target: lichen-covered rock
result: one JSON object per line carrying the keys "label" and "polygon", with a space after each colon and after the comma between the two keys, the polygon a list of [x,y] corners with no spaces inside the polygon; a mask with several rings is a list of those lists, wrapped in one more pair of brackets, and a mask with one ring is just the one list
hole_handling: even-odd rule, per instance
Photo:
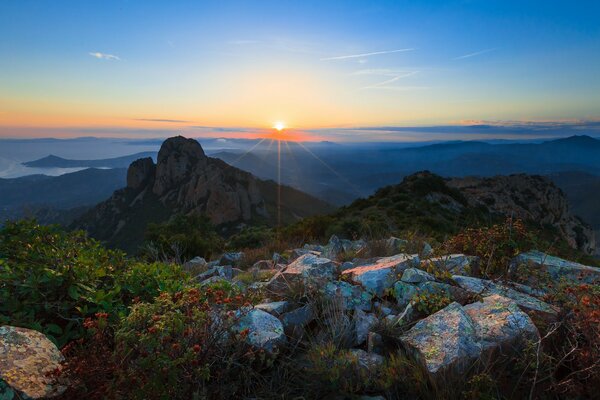
{"label": "lichen-covered rock", "polygon": [[470,277],[460,276],[454,275],[453,279],[459,286],[466,290],[484,297],[497,294],[515,301],[517,305],[527,312],[536,314],[546,320],[554,320],[557,316],[558,310],[553,306],[527,294],[523,293],[505,285],[497,284],[491,281]]}
{"label": "lichen-covered rock", "polygon": [[478,256],[469,256],[462,254],[451,254],[438,257],[431,258],[422,261],[422,265],[425,269],[430,265],[437,269],[448,271],[453,274],[470,276],[479,272],[480,260]]}
{"label": "lichen-covered rock", "polygon": [[286,344],[287,341],[281,321],[272,315],[264,311],[258,309],[254,309],[242,316],[234,328],[235,331],[240,332],[247,329],[247,334],[246,339],[249,344],[257,348],[263,349],[270,352],[274,352]]}
{"label": "lichen-covered rock", "polygon": [[423,364],[434,379],[442,376],[446,373],[460,374],[468,370],[477,360],[485,362],[493,350],[500,349],[504,351],[520,351],[527,341],[539,340],[539,333],[528,315],[519,309],[514,301],[498,295],[492,295],[479,302],[462,307],[456,302],[420,321],[400,338],[404,347],[415,359]]}
{"label": "lichen-covered rock", "polygon": [[367,261],[351,269],[343,271],[342,275],[347,275],[354,283],[362,285],[364,288],[378,296],[383,296],[385,290],[391,288],[394,283],[398,280],[398,275],[406,269],[419,264],[419,259],[418,255],[399,254],[394,256],[379,258]]}
{"label": "lichen-covered rock", "polygon": [[63,360],[63,356],[55,345],[43,334],[34,330],[9,326],[0,326],[0,382],[4,381],[8,386],[1,395],[8,399],[12,392],[15,399],[22,398],[42,399],[54,397],[63,393],[66,388],[57,383],[50,374],[58,368]]}
{"label": "lichen-covered rock", "polygon": [[300,257],[290,264],[282,272],[285,278],[291,281],[318,282],[322,283],[334,280],[337,275],[337,271],[336,264],[329,259],[320,257],[309,253]]}
{"label": "lichen-covered rock", "polygon": [[454,302],[445,308],[430,316],[420,321],[404,335],[400,337],[401,341],[406,350],[418,361],[422,363],[433,376],[451,370],[459,373],[467,370],[471,364],[481,353],[481,347],[475,334],[476,328],[472,320],[460,304]]}
{"label": "lichen-covered rock", "polygon": [[219,266],[213,267],[202,273],[196,276],[196,281],[202,282],[209,278],[214,277],[220,277],[228,280],[232,279],[233,275],[233,270],[230,264],[223,266]]}
{"label": "lichen-covered rock", "polygon": [[410,302],[414,295],[418,293],[416,286],[412,284],[399,281],[394,284],[393,289],[393,294],[397,302],[400,307],[406,307]]}
{"label": "lichen-covered rock", "polygon": [[[517,276],[519,267],[524,266],[532,269],[536,272],[545,272],[555,281],[565,280],[577,283],[600,284],[600,268],[593,267],[566,260],[537,251],[532,251],[520,254],[511,263],[510,271],[512,276]],[[527,274],[530,276],[536,274]]]}
{"label": "lichen-covered rock", "polygon": [[403,272],[401,280],[402,282],[411,283],[415,284],[428,281],[435,281],[435,278],[430,274],[426,272],[419,269],[413,268],[408,268]]}
{"label": "lichen-covered rock", "polygon": [[364,290],[359,286],[353,285],[343,281],[330,281],[320,291],[330,299],[337,298],[341,299],[345,309],[349,310],[358,309],[365,311],[371,310],[372,306],[371,302],[373,295],[370,293]]}
{"label": "lichen-covered rock", "polygon": [[483,301],[470,304],[463,307],[465,312],[471,317],[475,324],[477,337],[484,351],[490,349],[499,347],[504,348],[506,347],[517,348],[520,341],[535,341],[539,339],[539,332],[528,315],[521,310],[515,302],[505,297],[496,294],[484,298]]}

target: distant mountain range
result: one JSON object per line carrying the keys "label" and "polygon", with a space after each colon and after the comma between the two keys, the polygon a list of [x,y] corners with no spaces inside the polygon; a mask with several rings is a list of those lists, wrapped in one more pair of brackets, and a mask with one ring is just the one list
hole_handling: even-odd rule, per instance
{"label": "distant mountain range", "polygon": [[[281,182],[331,204],[346,205],[358,198],[369,196],[381,187],[398,183],[406,176],[421,170],[428,170],[445,177],[479,176],[484,177],[522,173],[548,176],[565,192],[574,212],[595,228],[600,238],[600,202],[596,200],[600,195],[600,140],[587,136],[574,136],[566,138],[542,142],[499,143],[495,144],[474,141],[438,143],[418,146],[397,145],[392,143],[340,144],[322,143],[318,145],[299,144],[291,142],[282,143],[279,163],[276,144],[266,142],[246,153],[238,147],[240,143],[223,139],[207,140],[213,151],[212,156],[264,180],[276,180],[281,176]],[[141,157],[157,157],[155,152],[142,152],[127,156],[97,160],[76,160],[50,156],[25,164],[39,168],[66,168],[95,166],[101,168],[120,168],[113,171],[78,172],[53,178],[38,175],[0,181],[0,217],[18,217],[43,208],[46,217],[52,217],[56,211],[76,207],[88,207],[109,197],[113,191],[124,186],[126,172],[122,167]],[[227,150],[216,151],[221,143]]]}
{"label": "distant mountain range", "polygon": [[0,179],[0,220],[18,218],[26,216],[37,216],[47,222],[57,222],[68,223],[71,219],[69,215],[74,216],[86,207],[90,207],[109,197],[116,188],[123,187],[126,181],[126,169],[121,168],[113,169],[90,169],[58,176],[34,175],[10,179]]}
{"label": "distant mountain range", "polygon": [[49,155],[40,159],[23,163],[23,165],[33,168],[126,168],[134,161],[140,158],[151,157],[156,158],[156,152],[142,152],[125,156],[113,158],[93,160],[76,160],[63,158],[53,155]]}

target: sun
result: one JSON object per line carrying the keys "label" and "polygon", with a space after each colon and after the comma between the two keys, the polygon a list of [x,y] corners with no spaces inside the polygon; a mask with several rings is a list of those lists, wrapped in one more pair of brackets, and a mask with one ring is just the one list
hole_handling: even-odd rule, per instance
{"label": "sun", "polygon": [[274,124],[273,128],[280,132],[286,128],[285,124],[283,122],[279,121]]}

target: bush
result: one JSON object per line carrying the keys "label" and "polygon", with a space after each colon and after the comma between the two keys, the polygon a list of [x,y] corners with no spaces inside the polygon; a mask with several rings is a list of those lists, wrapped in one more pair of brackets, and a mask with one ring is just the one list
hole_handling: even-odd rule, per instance
{"label": "bush", "polygon": [[[263,366],[268,365],[269,358],[264,352],[250,348],[244,341],[247,331],[236,332],[232,328],[242,315],[238,310],[247,304],[247,300],[234,285],[220,283],[209,287],[203,291],[193,288],[174,293],[162,293],[151,303],[137,303],[132,306],[131,312],[111,331],[102,318],[90,319],[86,324],[91,333],[88,338],[79,342],[66,352],[67,359],[62,376],[76,383],[67,395],[71,398],[117,398],[140,399],[190,398],[232,398],[247,391]],[[102,357],[86,356],[87,349],[99,349],[105,353]],[[104,382],[98,382],[98,375],[103,376]]]}
{"label": "bush", "polygon": [[479,256],[481,260],[480,272],[485,277],[490,278],[502,276],[506,275],[511,260],[522,251],[527,251],[534,247],[535,242],[532,235],[526,228],[523,222],[519,220],[513,220],[509,218],[503,224],[496,224],[490,227],[468,228],[448,240],[444,246],[449,253],[455,252]]}
{"label": "bush", "polygon": [[193,215],[178,215],[166,222],[148,225],[145,236],[145,241],[140,252],[146,259],[167,261],[181,263],[196,256],[200,256],[209,260],[213,254],[223,251],[224,241],[210,221],[205,215],[191,214]]}
{"label": "bush", "polygon": [[7,222],[0,231],[0,323],[26,327],[38,330],[46,334],[60,346],[82,336],[84,319],[98,313],[108,313],[109,319],[116,320],[117,316],[126,314],[128,305],[135,299],[149,301],[161,291],[173,291],[184,287],[187,278],[178,266],[157,263],[143,264],[127,259],[123,252],[107,250],[94,240],[87,238],[83,232],[66,232],[55,226],[41,226],[31,219],[18,222]]}

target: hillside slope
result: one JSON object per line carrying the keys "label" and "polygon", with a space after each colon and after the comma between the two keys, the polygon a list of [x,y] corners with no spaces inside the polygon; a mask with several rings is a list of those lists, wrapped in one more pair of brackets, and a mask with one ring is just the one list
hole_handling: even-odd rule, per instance
{"label": "hillside slope", "polygon": [[390,234],[399,234],[404,231],[417,231],[441,240],[467,227],[497,222],[507,217],[520,218],[564,240],[572,247],[590,254],[594,253],[595,241],[593,230],[570,212],[565,194],[549,180],[539,176],[522,175],[499,176],[491,178],[459,178],[449,179],[424,171],[405,177],[400,184],[383,187],[370,197],[358,200],[330,215],[334,230],[356,237],[383,237]]}

